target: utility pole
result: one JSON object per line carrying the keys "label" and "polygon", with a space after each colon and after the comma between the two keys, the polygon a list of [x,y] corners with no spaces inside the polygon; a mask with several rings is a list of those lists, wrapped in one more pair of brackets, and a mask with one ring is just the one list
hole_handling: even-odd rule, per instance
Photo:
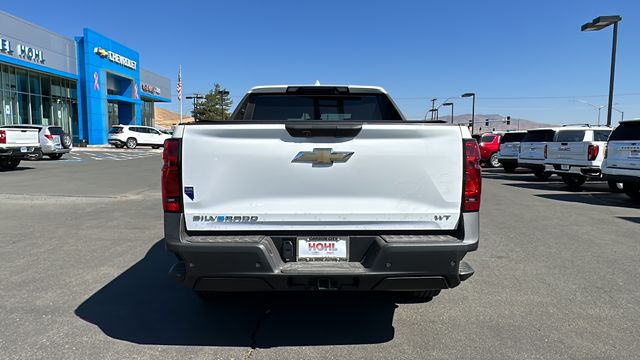
{"label": "utility pole", "polygon": [[197,106],[198,100],[204,99],[204,97],[202,94],[194,93],[190,96],[187,96],[186,99],[193,99],[194,120],[195,121],[197,121],[198,120],[195,115],[196,114],[195,111]]}
{"label": "utility pole", "polygon": [[432,98],[431,101],[432,101],[431,116],[431,121],[434,121],[435,119],[435,112],[436,110],[435,103],[437,100],[437,98]]}

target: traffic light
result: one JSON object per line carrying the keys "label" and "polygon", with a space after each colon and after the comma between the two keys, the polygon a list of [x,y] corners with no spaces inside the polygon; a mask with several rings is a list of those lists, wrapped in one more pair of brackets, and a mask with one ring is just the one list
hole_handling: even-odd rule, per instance
{"label": "traffic light", "polygon": [[510,118],[511,120],[510,116],[507,116],[506,125],[510,125]]}
{"label": "traffic light", "polygon": [[485,126],[489,126],[489,119],[486,119],[485,122]]}

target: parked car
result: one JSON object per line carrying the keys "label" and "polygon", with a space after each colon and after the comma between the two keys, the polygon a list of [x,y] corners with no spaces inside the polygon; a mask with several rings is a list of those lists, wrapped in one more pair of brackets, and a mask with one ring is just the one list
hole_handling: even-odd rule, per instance
{"label": "parked car", "polygon": [[554,139],[557,128],[541,128],[537,129],[528,130],[526,135],[522,140],[519,151],[518,160],[518,166],[530,169],[537,178],[542,179],[547,179],[552,175],[550,171],[552,167],[544,164],[547,156],[547,145]]}
{"label": "parked car", "polygon": [[172,136],[152,127],[136,125],[114,125],[109,131],[108,138],[108,142],[118,148],[126,147],[132,149],[138,146],[150,146],[155,149],[162,147],[165,140]]}
{"label": "parked car", "polygon": [[162,189],[166,249],[178,256],[170,271],[171,276],[208,299],[207,292],[262,291],[395,291],[426,302],[442,290],[455,287],[472,275],[474,270],[462,258],[478,247],[481,176],[479,148],[466,127],[406,121],[387,93],[380,87],[344,86],[272,86],[255,88],[241,100],[230,122],[211,122],[177,126],[172,139],[167,140],[163,154]]}
{"label": "parked car", "polygon": [[70,135],[66,134],[61,126],[47,125],[25,124],[23,125],[13,125],[14,128],[34,129],[38,131],[40,147],[34,150],[34,152],[26,156],[26,159],[31,160],[41,160],[45,154],[52,160],[58,160],[66,153],[70,152],[72,147],[72,140]]}
{"label": "parked car", "polygon": [[26,156],[39,149],[38,135],[38,131],[35,129],[22,128],[18,126],[7,125],[0,128],[0,169],[7,170],[15,169]]}
{"label": "parked car", "polygon": [[640,119],[635,119],[626,121],[620,122],[619,126],[614,130],[609,137],[602,166],[602,171],[609,183],[610,188],[617,183],[623,183],[622,190],[631,198],[640,202]]}
{"label": "parked car", "polygon": [[594,127],[587,125],[581,126],[565,126],[557,131],[553,142],[548,143],[547,148],[547,157],[544,163],[552,167],[550,172],[561,176],[564,183],[573,188],[578,188],[588,179],[602,179],[602,173],[601,169],[608,138],[612,130],[610,127]]}
{"label": "parked car", "polygon": [[481,162],[491,167],[495,168],[500,166],[500,162],[498,160],[498,154],[500,146],[501,133],[483,133],[479,140],[479,146],[481,157]]}
{"label": "parked car", "polygon": [[518,156],[521,142],[527,132],[525,131],[510,131],[512,132],[507,132],[500,137],[500,140],[498,156],[498,160],[506,173],[513,173],[518,166]]}

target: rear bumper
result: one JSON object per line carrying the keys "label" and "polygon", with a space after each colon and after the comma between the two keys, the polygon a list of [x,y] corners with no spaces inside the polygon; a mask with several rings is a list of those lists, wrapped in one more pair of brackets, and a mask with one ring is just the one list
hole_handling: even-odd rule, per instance
{"label": "rear bumper", "polygon": [[543,160],[535,160],[519,159],[517,164],[521,167],[527,168],[536,171],[545,171],[545,172],[553,170],[553,167],[549,165],[545,165]]}
{"label": "rear bumper", "polygon": [[636,183],[640,184],[640,176],[620,175],[611,175],[605,174],[604,176],[607,181],[612,181],[626,183],[624,182],[631,183]]}
{"label": "rear bumper", "polygon": [[[560,175],[569,175],[582,176],[592,178],[598,178],[602,177],[602,172],[600,167],[596,166],[573,165],[565,164],[558,164],[550,163],[546,165],[551,166],[551,170],[548,170],[548,172]],[[570,169],[564,170],[562,169],[562,165],[568,165]]]}
{"label": "rear bumper", "polygon": [[171,270],[173,277],[186,286],[201,291],[294,291],[317,290],[359,290],[400,291],[454,288],[474,273],[471,267],[462,261],[467,252],[476,250],[478,246],[478,232],[479,218],[478,213],[464,213],[461,222],[465,230],[462,239],[444,235],[356,235],[350,236],[349,262],[318,262],[314,263],[287,261],[282,247],[286,238],[295,239],[295,235],[279,236],[190,236],[184,231],[183,215],[166,213],[165,218],[165,246],[178,257],[179,261]]}
{"label": "rear bumper", "polygon": [[62,154],[69,153],[71,149],[67,149],[63,147],[58,148],[53,144],[46,144],[41,146],[41,151],[42,149],[43,154],[47,155],[50,154]]}
{"label": "rear bumper", "polygon": [[21,148],[23,147],[9,148],[0,148],[0,158],[17,158],[21,159],[24,158],[29,155],[34,153],[34,151],[40,147],[37,146],[27,146],[27,151],[22,153]]}
{"label": "rear bumper", "polygon": [[498,160],[503,166],[518,166],[518,159],[516,158],[503,158],[499,157]]}

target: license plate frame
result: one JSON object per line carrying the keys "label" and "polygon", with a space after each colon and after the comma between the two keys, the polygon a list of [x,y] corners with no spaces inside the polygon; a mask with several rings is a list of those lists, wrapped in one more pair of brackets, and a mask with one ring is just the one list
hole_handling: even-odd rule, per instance
{"label": "license plate frame", "polygon": [[560,167],[561,170],[565,170],[566,171],[570,170],[570,165],[561,164]]}
{"label": "license plate frame", "polygon": [[350,238],[346,236],[305,236],[296,238],[296,260],[299,262],[349,262],[349,246]]}
{"label": "license plate frame", "polygon": [[629,153],[628,158],[633,159],[639,159],[640,157],[640,150],[630,150]]}
{"label": "license plate frame", "polygon": [[23,147],[20,148],[20,152],[23,153],[29,152],[28,151],[28,147],[23,146]]}

